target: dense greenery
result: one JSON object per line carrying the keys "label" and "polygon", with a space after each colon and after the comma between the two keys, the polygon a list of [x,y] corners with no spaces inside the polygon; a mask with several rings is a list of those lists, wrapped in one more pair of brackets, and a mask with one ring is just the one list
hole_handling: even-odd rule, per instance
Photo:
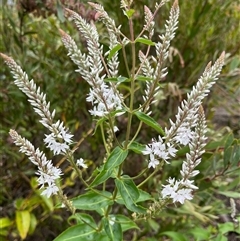
{"label": "dense greenery", "polygon": [[[205,0],[201,1],[180,1],[181,15],[176,37],[173,41],[172,54],[169,59],[169,74],[164,82],[159,100],[163,100],[153,112],[153,116],[160,121],[162,126],[166,125],[168,118],[176,112],[176,107],[199,77],[207,62],[214,60],[224,49],[228,56],[225,67],[209,98],[204,104],[209,126],[208,134],[209,140],[200,168],[201,173],[196,180],[199,188],[193,202],[187,202],[181,207],[172,207],[163,211],[159,219],[149,220],[141,224],[140,230],[128,232],[128,240],[134,240],[134,235],[138,234],[142,241],[171,240],[235,240],[240,233],[238,224],[231,217],[230,199],[235,200],[236,208],[240,211],[239,178],[240,149],[239,104],[240,89],[239,85],[240,63],[239,45],[240,33],[238,29],[240,20],[239,5],[229,0]],[[35,5],[30,1],[26,4],[9,6],[5,4],[1,10],[1,33],[0,52],[5,53],[17,60],[48,96],[60,119],[64,121],[79,142],[83,136],[83,142],[78,150],[88,161],[89,169],[94,170],[100,160],[102,143],[100,138],[91,136],[95,126],[90,126],[91,119],[85,99],[88,86],[74,70],[74,66],[67,56],[59,35],[58,28],[61,28],[72,36],[84,50],[85,44],[72,24],[65,20],[62,11],[62,5],[58,0],[49,6],[42,0]],[[41,141],[44,136],[43,130],[25,96],[17,89],[7,68],[1,59],[0,83],[1,129],[0,163],[1,167],[0,198],[1,211],[0,228],[0,240],[18,240],[26,236],[25,240],[52,240],[67,227],[72,220],[67,221],[68,213],[56,207],[56,200],[46,198],[40,195],[34,175],[35,169],[24,156],[18,153],[8,134],[10,128],[18,130],[34,144],[44,149]],[[84,188],[80,182],[76,180],[63,160],[54,158],[54,163],[61,166],[66,174],[62,184],[69,196],[73,195]],[[124,32],[128,34],[127,21],[120,10],[118,1],[100,1],[117,23],[121,24]],[[175,170],[168,166],[152,182],[157,183],[170,175],[177,176],[186,150],[182,151],[174,163]],[[141,27],[143,9],[139,7],[145,4],[154,9],[154,0],[134,0],[136,33]],[[65,5],[82,14],[90,21],[95,21],[94,13],[85,2],[71,5],[70,1]],[[163,24],[171,5],[167,4],[160,12],[156,21],[159,25],[156,35],[161,33]],[[125,166],[125,172],[131,176],[136,175],[142,168],[143,160],[139,159],[137,168],[132,162]],[[20,220],[31,219],[31,225],[27,232]],[[101,24],[96,23],[102,34],[102,44],[106,41],[104,29]],[[142,133],[142,139],[151,136],[151,129]],[[124,76],[125,67],[121,66],[121,72]],[[151,184],[143,188],[151,190]],[[157,191],[152,189],[153,194]]]}

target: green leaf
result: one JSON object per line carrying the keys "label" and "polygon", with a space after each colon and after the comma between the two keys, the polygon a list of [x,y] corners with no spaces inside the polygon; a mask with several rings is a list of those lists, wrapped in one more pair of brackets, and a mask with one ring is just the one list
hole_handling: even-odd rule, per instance
{"label": "green leaf", "polygon": [[130,9],[126,11],[124,11],[124,13],[128,18],[129,20],[131,18],[135,11],[134,9]]}
{"label": "green leaf", "polygon": [[161,235],[165,235],[173,239],[172,241],[186,241],[188,240],[185,236],[180,233],[171,231],[167,231],[162,233],[161,234]]}
{"label": "green leaf", "polygon": [[104,209],[105,207],[113,204],[112,195],[110,192],[104,191],[98,191],[98,193],[97,193],[90,191],[88,193],[84,194],[72,199],[73,204],[76,209],[85,210],[92,210],[99,211],[101,214],[101,209]]}
{"label": "green leaf", "polygon": [[30,221],[29,234],[33,234],[35,230],[38,223],[36,216],[32,213],[30,215]]}
{"label": "green leaf", "polygon": [[122,45],[121,44],[117,44],[117,45],[113,47],[110,51],[108,56],[108,60],[110,60],[115,54],[116,53],[122,48]]}
{"label": "green leaf", "polygon": [[112,176],[114,172],[113,170],[102,170],[95,178],[91,184],[90,183],[90,187],[93,187],[98,185],[104,182]]}
{"label": "green leaf", "polygon": [[55,237],[54,241],[77,241],[81,240],[88,241],[94,241],[98,240],[96,230],[91,228],[89,225],[85,224],[79,224],[69,228],[62,233],[56,238]]}
{"label": "green leaf", "polygon": [[4,218],[0,218],[0,227],[1,229],[12,225],[12,222],[9,218],[5,217]]}
{"label": "green leaf", "polygon": [[[230,222],[225,222],[227,223],[219,224],[218,223],[218,228],[220,233],[222,234],[226,234],[226,233],[235,231],[236,233],[237,229],[234,228],[234,223]],[[240,229],[238,233],[240,234]]]}
{"label": "green leaf", "polygon": [[130,229],[139,229],[139,228],[136,223],[129,218],[123,215],[119,214],[118,215],[117,213],[116,218],[119,222],[121,226],[122,230],[122,232],[126,231]]}
{"label": "green leaf", "polygon": [[226,149],[231,146],[234,140],[234,137],[232,133],[230,133],[227,138],[225,144],[225,149]]}
{"label": "green leaf", "polygon": [[106,161],[106,162],[103,167],[103,169],[96,177],[90,185],[90,187],[92,187],[101,184],[114,174],[114,168],[119,166],[126,158],[128,153],[128,150],[124,150],[119,147],[116,147],[112,152]]}
{"label": "green leaf", "polygon": [[153,79],[154,78],[143,76],[144,75],[139,75],[135,78],[138,80],[143,81],[152,81]]}
{"label": "green leaf", "polygon": [[140,37],[136,39],[135,42],[139,42],[150,46],[155,46],[155,43],[150,40],[145,38]]}
{"label": "green leaf", "polygon": [[29,230],[30,224],[30,212],[28,210],[24,210],[22,211],[16,210],[16,220],[17,228],[21,238],[24,239],[25,239]]}
{"label": "green leaf", "polygon": [[141,154],[143,150],[144,151],[146,149],[146,145],[143,145],[139,143],[134,141],[134,142],[131,143],[128,147],[128,149],[133,151],[138,154]]}
{"label": "green leaf", "polygon": [[119,166],[126,158],[128,154],[128,150],[124,150],[117,146],[112,152],[106,161],[105,165],[104,166],[104,170],[113,170],[114,168]]}
{"label": "green leaf", "polygon": [[140,120],[157,131],[158,132],[163,136],[165,135],[165,133],[162,128],[154,119],[147,115],[139,111],[135,112],[135,114],[138,118]]}
{"label": "green leaf", "polygon": [[73,219],[77,221],[77,224],[82,224],[87,223],[92,224],[90,225],[96,228],[97,228],[97,226],[92,216],[88,214],[84,213],[77,213],[73,215],[68,218],[68,222],[69,222]]}
{"label": "green leaf", "polygon": [[240,193],[239,192],[227,191],[218,191],[218,193],[223,195],[227,197],[236,198],[240,198]]}
{"label": "green leaf", "polygon": [[120,194],[126,206],[130,211],[140,213],[145,213],[146,211],[147,210],[143,207],[139,205],[135,204],[136,201],[139,196],[139,193],[137,188],[134,183],[131,179],[115,179],[115,183]]}
{"label": "green leaf", "polygon": [[233,155],[234,149],[234,148],[235,147],[232,146],[228,147],[226,150],[225,148],[224,154],[224,158],[223,156],[224,162],[224,167],[225,167],[230,163],[231,163]]}
{"label": "green leaf", "polygon": [[60,22],[64,22],[65,20],[63,9],[63,8],[59,0],[57,0],[57,7],[56,5],[57,11],[57,15],[60,21]]}
{"label": "green leaf", "polygon": [[209,238],[211,234],[209,230],[208,229],[204,229],[199,227],[194,228],[193,230],[189,230],[191,231],[189,232],[193,234],[195,238],[194,240],[198,241],[202,241],[209,240]]}
{"label": "green leaf", "polygon": [[139,202],[143,202],[149,200],[154,200],[154,198],[148,193],[140,189],[138,189],[140,195],[139,196],[136,202],[138,203]]}
{"label": "green leaf", "polygon": [[104,229],[108,236],[111,241],[122,241],[123,235],[122,231],[121,226],[118,221],[114,215],[110,215],[109,218],[103,218],[103,223]]}
{"label": "green leaf", "polygon": [[130,81],[129,78],[122,76],[118,76],[120,77],[115,77],[105,78],[104,81],[107,82],[115,82],[119,83],[128,82]]}

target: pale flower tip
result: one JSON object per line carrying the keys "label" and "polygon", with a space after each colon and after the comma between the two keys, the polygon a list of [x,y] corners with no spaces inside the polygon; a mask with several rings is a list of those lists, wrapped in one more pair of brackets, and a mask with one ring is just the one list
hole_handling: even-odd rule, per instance
{"label": "pale flower tip", "polygon": [[65,13],[67,17],[71,16],[75,14],[76,14],[76,13],[68,8],[65,8]]}
{"label": "pale flower tip", "polygon": [[62,37],[65,37],[67,34],[61,29],[59,29],[59,33],[60,33]]}
{"label": "pale flower tip", "polygon": [[178,4],[178,0],[175,0],[173,4],[173,8],[176,9],[177,9],[179,5]]}
{"label": "pale flower tip", "polygon": [[202,105],[199,106],[199,111],[200,115],[204,115],[204,110]]}
{"label": "pale flower tip", "polygon": [[13,62],[13,59],[10,57],[2,53],[0,53],[0,56],[5,60],[3,61],[9,62]]}
{"label": "pale flower tip", "polygon": [[225,55],[225,51],[223,51],[220,56],[219,58],[219,62],[223,64],[224,63]]}
{"label": "pale flower tip", "polygon": [[212,65],[212,61],[210,61],[207,65],[205,69],[205,70],[209,70],[210,69]]}

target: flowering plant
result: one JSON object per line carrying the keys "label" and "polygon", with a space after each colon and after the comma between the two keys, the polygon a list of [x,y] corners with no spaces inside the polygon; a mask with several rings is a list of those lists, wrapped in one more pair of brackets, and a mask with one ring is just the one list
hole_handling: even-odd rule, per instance
{"label": "flowering plant", "polygon": [[[153,12],[145,5],[144,10],[144,25],[141,32],[135,37],[133,23],[134,11],[131,7],[133,0],[121,0],[121,7],[129,22],[130,37],[121,32],[121,26],[117,27],[112,19],[100,4],[89,3],[96,11],[96,19],[102,22],[106,27],[109,37],[109,49],[105,52],[99,40],[99,36],[95,24],[86,22],[80,15],[69,9],[65,9],[66,16],[72,18],[81,34],[86,40],[88,53],[82,53],[73,39],[63,30],[59,30],[64,44],[72,61],[76,64],[77,70],[90,87],[86,100],[92,104],[92,109],[88,112],[97,120],[96,127],[101,128],[102,138],[106,153],[102,158],[101,166],[86,180],[82,177],[82,171],[88,167],[83,158],[75,157],[74,137],[60,120],[55,120],[55,110],[51,111],[45,95],[13,59],[1,53],[1,55],[11,70],[16,84],[22,92],[26,94],[30,103],[40,118],[40,122],[48,131],[43,141],[47,148],[51,150],[54,155],[63,155],[77,174],[80,180],[86,187],[85,193],[71,199],[65,195],[60,182],[64,172],[53,164],[39,148],[35,148],[32,144],[14,130],[10,130],[10,135],[16,145],[20,147],[20,151],[28,156],[30,161],[37,166],[38,183],[43,195],[50,197],[55,194],[59,200],[59,207],[67,208],[71,213],[76,223],[57,237],[54,241],[67,240],[123,240],[123,234],[126,230],[137,228],[136,221],[157,216],[162,209],[173,203],[183,204],[186,200],[192,200],[194,191],[198,189],[193,178],[200,173],[196,168],[200,163],[206,141],[206,123],[203,109],[201,105],[203,100],[208,94],[210,89],[217,79],[224,63],[224,52],[213,65],[209,63],[193,89],[181,103],[175,118],[169,121],[170,125],[164,129],[151,116],[151,108],[156,101],[156,97],[161,87],[161,83],[168,74],[166,64],[168,58],[170,45],[177,28],[179,13],[179,8],[177,0],[172,5],[169,18],[165,25],[165,33],[159,35],[158,41],[153,41],[155,23],[154,19],[158,11],[168,0],[164,0],[156,4]],[[151,179],[165,165],[171,165],[171,161],[177,156],[177,151],[186,146],[189,150],[183,162],[180,172],[181,178],[171,177],[159,187],[159,194],[157,198],[151,195],[151,190],[142,190],[140,187]],[[131,151],[146,158],[146,168],[135,177],[124,174],[123,168],[124,163],[132,161],[128,156]],[[138,138],[143,127],[143,123],[158,132],[149,144]],[[116,134],[120,124],[119,119],[126,115],[128,121],[124,139],[118,138]],[[118,71],[120,51],[126,67],[126,76],[121,76]],[[123,215],[113,208],[114,204],[124,206],[132,216]],[[95,211],[102,217],[97,221],[89,214],[79,212],[79,210]],[[143,91],[141,104],[136,107],[135,97],[138,91]],[[132,133],[132,124],[135,117],[138,121],[138,129]],[[105,184],[114,179],[114,186],[113,190],[108,189]],[[131,63],[128,62],[126,49],[130,46],[131,53]],[[143,44],[145,50],[137,52],[136,47],[138,43]],[[136,184],[135,180],[141,180],[145,173],[150,174],[141,182]],[[121,91],[123,86],[128,86],[128,92]],[[140,80],[143,85],[138,89]],[[156,55],[151,55],[153,49]]]}

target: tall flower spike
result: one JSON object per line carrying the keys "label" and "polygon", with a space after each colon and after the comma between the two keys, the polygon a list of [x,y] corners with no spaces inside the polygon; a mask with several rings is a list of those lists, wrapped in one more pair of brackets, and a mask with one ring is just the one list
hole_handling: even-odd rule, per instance
{"label": "tall flower spike", "polygon": [[47,159],[44,153],[37,148],[36,151],[33,145],[27,140],[26,139],[21,137],[16,131],[12,130],[11,129],[9,133],[14,142],[17,146],[20,146],[20,152],[26,154],[31,162],[38,167],[38,171],[35,173],[39,176],[38,181],[39,186],[40,184],[40,189],[44,188],[42,195],[49,197],[59,192],[59,189],[56,183],[56,181],[61,177],[62,173],[61,169],[54,167],[51,160],[47,160]]}
{"label": "tall flower spike", "polygon": [[203,147],[204,149],[206,139],[205,135],[206,129],[206,124],[204,112],[202,106],[200,106],[197,116],[198,120],[192,140],[189,145],[190,149],[190,153],[186,155],[186,161],[184,161],[182,165],[182,169],[180,172],[182,178],[180,181],[173,178],[168,178],[168,185],[163,185],[162,196],[164,198],[172,198],[174,202],[179,202],[183,204],[186,199],[189,200],[193,199],[192,192],[194,190],[199,188],[193,184],[194,181],[189,179],[196,176],[200,172],[197,170],[193,170],[200,164],[201,160],[200,156],[204,153]]}
{"label": "tall flower spike", "polygon": [[[108,54],[118,43],[119,45],[118,39],[117,39],[120,32],[118,28],[116,27],[115,22],[112,18],[110,18],[108,14],[104,9],[102,5],[89,2],[90,7],[91,6],[97,11],[98,15],[97,15],[99,20],[100,19],[105,25],[108,31],[109,37],[109,50]],[[118,68],[119,64],[118,57],[118,52],[116,52],[108,61],[109,72],[110,76],[108,77],[116,77],[118,74]]]}
{"label": "tall flower spike", "polygon": [[[153,58],[154,63],[155,61],[156,67],[153,74],[153,81],[151,81],[147,82],[146,91],[145,90],[146,95],[144,96],[144,100],[151,100],[157,92],[159,88],[157,86],[158,82],[167,75],[167,68],[164,68],[164,64],[168,56],[169,48],[171,40],[174,38],[177,27],[179,14],[179,10],[178,1],[176,0],[175,1],[170,11],[170,15],[169,20],[167,20],[165,25],[166,31],[165,29],[165,34],[159,36],[161,42],[157,42],[155,45],[156,53],[156,58]],[[146,106],[148,110],[148,108],[150,106]],[[160,6],[159,4],[158,9]]]}
{"label": "tall flower spike", "polygon": [[169,130],[165,129],[166,136],[165,137],[167,141],[174,138],[181,144],[185,144],[181,142],[181,135],[184,131],[188,131],[196,125],[197,118],[196,114],[203,100],[208,94],[210,89],[218,78],[219,75],[224,64],[224,60],[225,52],[223,52],[219,58],[211,68],[210,62],[207,66],[203,74],[199,79],[197,83],[193,88],[191,92],[187,96],[187,100],[182,101],[181,106],[178,110],[175,123],[170,120],[171,126]]}
{"label": "tall flower spike", "polygon": [[103,70],[101,55],[102,57],[102,48],[98,42],[98,34],[95,27],[91,26],[80,16],[76,13],[72,11],[67,9],[67,13],[71,15],[74,19],[77,26],[80,31],[86,39],[88,44],[88,54],[86,58],[80,51],[77,47],[74,41],[65,33],[61,30],[62,39],[65,46],[68,50],[70,57],[79,68],[77,71],[80,72],[85,80],[89,83],[91,87],[90,92],[86,100],[92,103],[93,109],[89,111],[92,115],[101,117],[107,115],[110,111],[115,110],[122,110],[122,97],[113,86],[110,86],[104,82],[105,75],[101,74]]}
{"label": "tall flower spike", "polygon": [[46,96],[34,82],[33,79],[29,81],[29,79],[27,75],[16,63],[13,59],[1,53],[0,54],[1,56],[9,67],[11,71],[15,80],[14,82],[23,93],[26,94],[29,99],[28,100],[33,107],[34,111],[41,117],[40,123],[41,123],[52,132],[50,135],[46,135],[46,137],[44,141],[47,145],[55,154],[59,154],[62,152],[66,152],[69,148],[69,144],[72,143],[71,139],[73,135],[67,133],[67,131],[62,122],[58,121],[55,124],[53,119],[55,115],[55,109],[51,114],[50,110],[50,102],[47,103]]}

